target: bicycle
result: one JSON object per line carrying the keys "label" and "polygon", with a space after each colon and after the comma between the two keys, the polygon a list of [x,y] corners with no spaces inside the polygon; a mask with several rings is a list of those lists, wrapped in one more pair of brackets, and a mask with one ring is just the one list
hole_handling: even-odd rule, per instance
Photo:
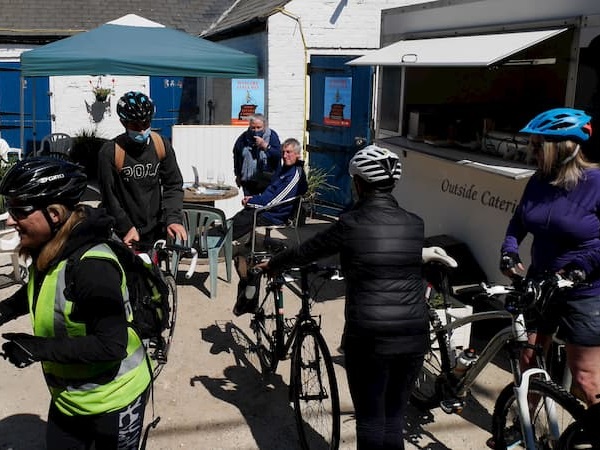
{"label": "bicycle", "polygon": [[158,267],[168,288],[168,294],[169,316],[167,321],[167,325],[159,339],[153,339],[148,342],[144,342],[149,359],[154,362],[153,367],[153,378],[156,379],[161,372],[167,362],[170,349],[174,334],[177,316],[177,287],[175,279],[177,270],[176,268],[174,273],[171,267],[171,261],[173,261],[173,253],[178,253],[177,261],[179,261],[181,256],[191,256],[190,265],[185,275],[187,279],[191,278],[195,270],[198,255],[195,248],[169,243],[162,239],[152,243],[134,243],[134,250],[138,255],[147,254],[150,262]]}
{"label": "bicycle", "polygon": [[[556,449],[560,433],[583,414],[584,409],[579,400],[551,380],[546,370],[542,349],[528,343],[524,320],[524,312],[532,305],[544,305],[558,289],[569,288],[573,283],[554,274],[540,281],[526,279],[516,280],[512,286],[481,284],[473,294],[490,298],[505,297],[505,309],[478,313],[450,321],[443,326],[429,298],[427,299],[431,328],[431,349],[425,357],[424,365],[411,396],[411,401],[415,406],[425,409],[430,409],[439,405],[445,413],[461,412],[470,389],[481,372],[502,349],[507,350],[514,381],[504,388],[495,403],[492,421],[492,438],[487,444],[496,449],[514,448],[521,443],[527,449]],[[494,335],[478,357],[473,359],[466,367],[457,367],[456,349],[452,347],[451,335],[456,329],[475,322],[494,319],[509,319],[511,324]],[[426,262],[442,274],[438,284],[441,291],[447,318],[452,319],[448,312],[450,301],[446,275],[449,265],[439,260]],[[534,349],[538,366],[521,372],[519,358],[523,349]]]}
{"label": "bicycle", "polygon": [[[265,292],[254,313],[250,326],[256,337],[256,343],[253,349],[257,354],[263,373],[275,373],[279,362],[291,357],[290,384],[289,395],[294,411],[301,447],[305,449],[321,448],[326,444],[328,449],[338,449],[340,434],[340,409],[338,388],[332,359],[329,350],[321,333],[321,318],[311,315],[311,296],[309,292],[309,273],[320,273],[321,278],[339,279],[339,269],[333,266],[321,266],[314,263],[303,267],[288,270],[269,278],[266,284]],[[284,317],[284,286],[301,299],[301,308],[294,317]],[[295,285],[296,278],[291,275],[298,272],[300,276],[300,288]]]}

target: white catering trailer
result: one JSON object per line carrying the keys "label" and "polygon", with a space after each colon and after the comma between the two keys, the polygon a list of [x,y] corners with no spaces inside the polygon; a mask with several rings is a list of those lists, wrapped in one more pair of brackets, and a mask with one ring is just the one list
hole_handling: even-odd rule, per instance
{"label": "white catering trailer", "polygon": [[[585,150],[590,159],[600,160],[600,0],[442,0],[382,11],[381,48],[351,61],[351,65],[371,65],[376,67],[376,80],[373,98],[373,112],[376,143],[397,152],[402,157],[403,175],[395,194],[403,206],[424,218],[427,236],[446,236],[467,246],[489,280],[503,280],[498,268],[500,246],[509,220],[516,207],[525,184],[536,168],[527,150],[527,136],[518,132],[535,114],[554,107],[569,106],[584,109],[594,116],[592,124],[597,132]],[[521,257],[525,263],[529,263],[529,240],[521,248]]]}

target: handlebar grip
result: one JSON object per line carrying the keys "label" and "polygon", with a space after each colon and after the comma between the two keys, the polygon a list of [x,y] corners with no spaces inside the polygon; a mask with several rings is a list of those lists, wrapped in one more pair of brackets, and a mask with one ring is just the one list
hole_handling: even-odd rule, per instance
{"label": "handlebar grip", "polygon": [[185,275],[185,279],[190,279],[193,275],[195,273],[196,265],[197,265],[198,253],[196,249],[192,247],[188,249],[190,251],[192,255],[192,259],[190,263],[190,266],[188,270]]}

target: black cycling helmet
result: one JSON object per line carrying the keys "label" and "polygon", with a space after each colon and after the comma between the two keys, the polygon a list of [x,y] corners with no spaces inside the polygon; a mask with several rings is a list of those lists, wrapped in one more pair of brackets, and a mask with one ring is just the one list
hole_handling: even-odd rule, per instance
{"label": "black cycling helmet", "polygon": [[144,93],[137,91],[131,91],[124,94],[119,100],[117,104],[117,113],[120,119],[124,122],[150,122],[154,116],[155,108],[153,101]]}
{"label": "black cycling helmet", "polygon": [[0,195],[4,195],[10,204],[29,205],[41,207],[56,203],[72,207],[78,203],[87,186],[87,178],[81,167],[73,163],[55,158],[47,157],[34,157],[19,161],[7,172],[0,183]]}

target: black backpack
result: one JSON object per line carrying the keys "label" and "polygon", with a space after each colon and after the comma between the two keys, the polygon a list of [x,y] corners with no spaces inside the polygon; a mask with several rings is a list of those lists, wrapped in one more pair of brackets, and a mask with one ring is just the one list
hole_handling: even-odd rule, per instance
{"label": "black backpack", "polygon": [[65,275],[67,290],[73,282],[71,274],[76,267],[77,263],[87,251],[96,246],[102,244],[107,244],[117,257],[126,275],[126,283],[129,296],[129,302],[133,318],[131,325],[147,348],[151,347],[153,351],[152,357],[162,363],[167,362],[160,360],[161,349],[166,345],[162,334],[169,325],[170,308],[168,299],[169,293],[169,287],[159,267],[148,259],[144,261],[144,255],[148,256],[148,254],[137,255],[119,240],[115,239],[106,239],[84,247],[76,251],[68,258]]}

